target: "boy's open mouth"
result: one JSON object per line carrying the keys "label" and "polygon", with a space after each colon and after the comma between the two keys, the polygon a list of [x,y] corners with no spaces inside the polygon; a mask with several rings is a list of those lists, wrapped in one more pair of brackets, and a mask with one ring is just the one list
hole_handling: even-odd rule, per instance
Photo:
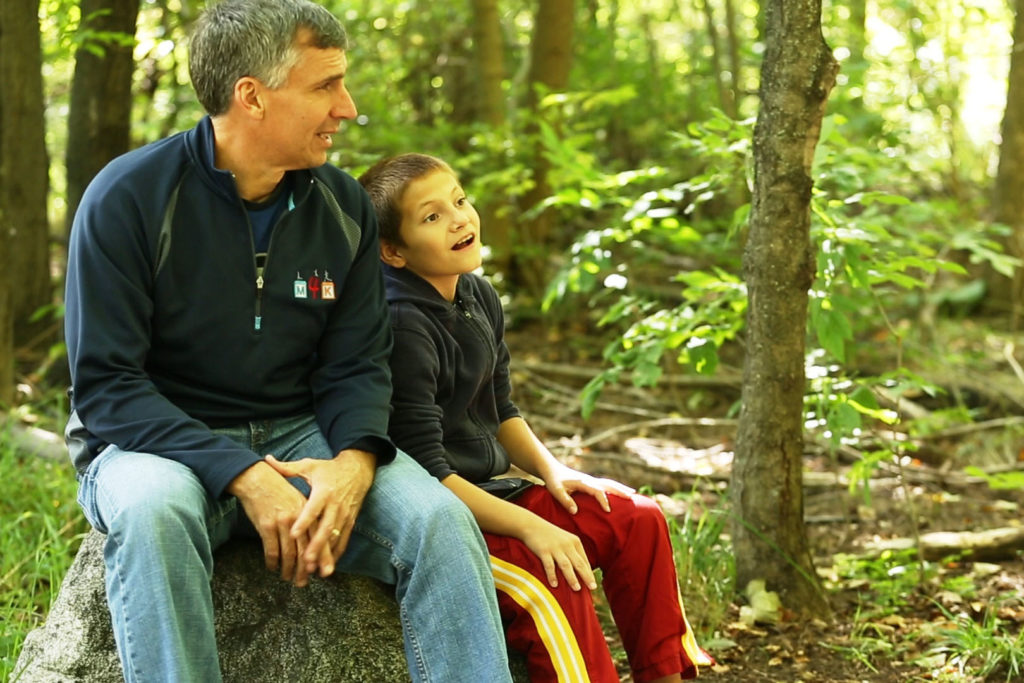
{"label": "boy's open mouth", "polygon": [[474,243],[475,239],[475,235],[470,234],[455,244],[452,248],[452,250],[461,250],[470,246]]}

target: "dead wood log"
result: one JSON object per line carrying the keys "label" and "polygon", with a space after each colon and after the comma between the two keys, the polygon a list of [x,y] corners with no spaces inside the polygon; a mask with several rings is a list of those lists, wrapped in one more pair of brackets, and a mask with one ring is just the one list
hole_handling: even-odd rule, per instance
{"label": "dead wood log", "polygon": [[[738,389],[741,383],[741,374],[738,370],[722,368],[713,375],[664,375],[658,379],[658,385],[669,386],[696,387],[702,388],[709,387],[725,387]],[[512,361],[512,368],[540,374],[559,375],[588,381],[605,369],[601,367],[581,367],[577,365],[542,362],[538,361]],[[632,384],[632,374],[624,371],[619,378],[620,383]]]}
{"label": "dead wood log", "polygon": [[[963,554],[967,560],[988,561],[998,561],[1014,559],[1019,551],[1024,550],[1024,528],[1014,527],[1004,527],[973,532],[969,531],[954,532],[948,531],[926,533],[920,536],[920,552],[924,559],[931,561],[937,561],[952,555]],[[917,548],[914,538],[896,538],[868,543],[864,547],[866,556],[875,557],[886,551],[896,551]]]}
{"label": "dead wood log", "polygon": [[3,442],[17,452],[39,456],[52,460],[62,460],[68,457],[62,436],[46,430],[28,425],[8,416],[0,415],[0,434],[3,434]]}

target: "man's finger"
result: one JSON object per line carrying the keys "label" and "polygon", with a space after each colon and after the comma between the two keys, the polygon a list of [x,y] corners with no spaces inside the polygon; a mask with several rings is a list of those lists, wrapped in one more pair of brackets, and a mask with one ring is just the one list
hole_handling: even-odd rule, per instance
{"label": "man's finger", "polygon": [[275,571],[278,569],[280,560],[280,545],[278,536],[275,528],[270,533],[263,530],[259,531],[264,552],[265,564],[266,568],[271,571]]}
{"label": "man's finger", "polygon": [[295,553],[295,540],[291,538],[287,527],[282,525],[279,529],[278,535],[280,546],[280,572],[281,578],[287,581],[291,581],[294,575],[296,558]]}

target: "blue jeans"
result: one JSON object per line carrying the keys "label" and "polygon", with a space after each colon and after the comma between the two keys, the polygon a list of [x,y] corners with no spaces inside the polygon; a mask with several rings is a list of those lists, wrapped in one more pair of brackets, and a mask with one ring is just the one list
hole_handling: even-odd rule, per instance
{"label": "blue jeans", "polygon": [[[210,583],[213,571],[213,551],[235,533],[254,532],[235,497],[211,498],[190,468],[170,459],[108,446],[80,476],[79,502],[92,526],[107,534],[105,552],[107,596],[125,681],[162,681],[212,683],[221,680],[216,645]],[[338,562],[336,571],[367,575],[394,585],[404,634],[407,663],[413,681],[486,683],[511,680],[487,551],[473,516],[461,502],[406,454],[399,452],[394,462],[379,468],[359,515],[347,549]],[[334,457],[313,418],[302,418],[258,422],[219,431],[260,454],[272,453],[280,460]],[[302,490],[305,482],[293,482]]]}

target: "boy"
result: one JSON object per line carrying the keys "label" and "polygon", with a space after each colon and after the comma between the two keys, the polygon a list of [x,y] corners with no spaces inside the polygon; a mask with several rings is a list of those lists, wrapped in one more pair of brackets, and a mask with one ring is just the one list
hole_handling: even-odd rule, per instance
{"label": "boy", "polygon": [[[509,646],[525,653],[531,681],[619,681],[589,593],[596,588],[592,565],[603,570],[603,584],[637,681],[673,681],[697,676],[697,666],[711,661],[697,646],[683,613],[666,522],[657,504],[618,482],[591,477],[559,463],[529,428],[510,399],[509,354],[503,339],[503,316],[498,295],[489,283],[472,272],[481,266],[480,221],[451,168],[438,158],[407,153],[378,162],[360,178],[377,212],[394,341],[391,360],[393,391],[389,432],[396,445],[414,457],[469,507],[483,531],[489,549]],[[495,478],[506,473],[511,463],[543,481],[543,487],[521,479]]]}

